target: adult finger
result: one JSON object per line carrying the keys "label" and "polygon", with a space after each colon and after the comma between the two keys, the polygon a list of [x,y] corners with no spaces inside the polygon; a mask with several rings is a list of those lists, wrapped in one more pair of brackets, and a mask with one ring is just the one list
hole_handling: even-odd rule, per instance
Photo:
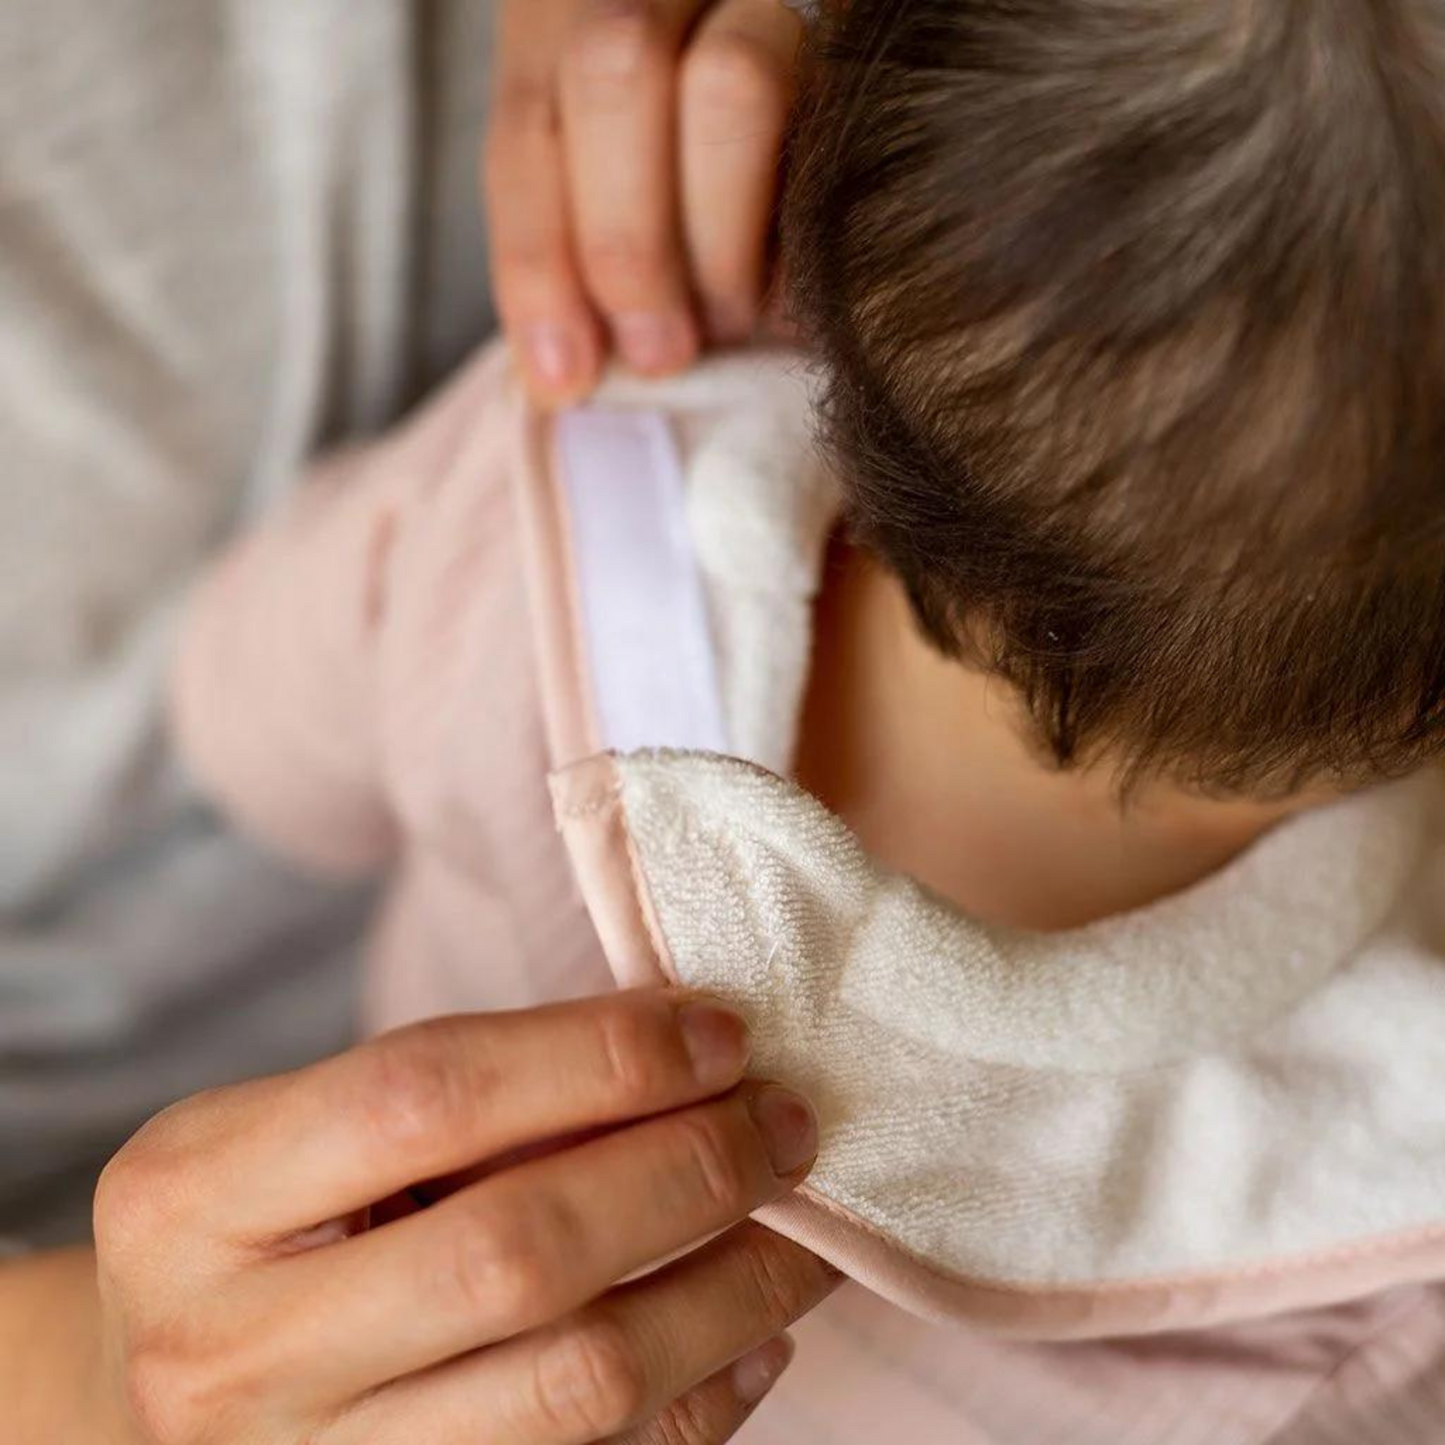
{"label": "adult finger", "polygon": [[683,60],[680,85],[680,163],[683,225],[692,276],[710,338],[719,342],[741,342],[753,332],[764,291],[782,145],[795,86],[795,73],[803,26],[798,15],[779,0],[721,0],[698,25]]}
{"label": "adult finger", "polygon": [[728,1089],[741,1077],[748,1052],[746,1025],[723,1005],[667,990],[638,990],[517,1012],[456,1016],[408,1026],[298,1072],[222,1091],[155,1123],[149,1170],[170,1173],[191,1217],[205,1218],[216,1235],[265,1247],[290,1233],[349,1213],[409,1186],[536,1140],[674,1109]]}
{"label": "adult finger", "polygon": [[649,1423],[615,1438],[611,1445],[718,1445],[731,1439],[778,1380],[793,1358],[794,1346],[790,1336],[783,1335],[754,1350],[680,1398]]}
{"label": "adult finger", "polygon": [[[328,1321],[346,1320],[345,1337],[334,1340],[328,1356],[307,1372],[310,1401],[343,1401],[383,1383],[556,1319],[593,1299],[627,1276],[729,1226],[798,1183],[816,1152],[816,1125],[807,1103],[781,1087],[750,1084],[723,1099],[637,1124],[552,1156],[497,1174],[457,1193],[431,1209],[329,1248],[279,1262],[259,1275],[251,1302],[243,1294],[231,1301],[232,1313],[256,1316],[248,1335],[268,1338],[279,1362],[307,1352],[308,1342],[328,1336]],[[398,1333],[393,1322],[405,1314],[409,1327]]]}
{"label": "adult finger", "polygon": [[568,40],[562,64],[562,114],[578,256],[590,298],[604,315],[623,361],[643,374],[663,374],[688,364],[698,347],[678,215],[676,125],[676,65],[685,34],[703,0],[590,0]]}
{"label": "adult finger", "polygon": [[498,6],[497,65],[484,152],[483,193],[487,213],[493,289],[501,319],[522,364],[531,394],[542,403],[561,404],[589,391],[599,374],[603,349],[597,323],[575,258],[555,70],[573,5],[554,0]]}
{"label": "adult finger", "polygon": [[647,1278],[613,1292],[563,1322],[402,1381],[375,1394],[347,1420],[355,1435],[342,1434],[337,1444],[397,1445],[415,1438],[416,1422],[426,1420],[428,1441],[442,1445],[580,1445],[622,1432],[654,1417],[726,1364],[767,1342],[823,1300],[837,1282],[837,1274],[813,1254],[758,1225],[746,1223]]}

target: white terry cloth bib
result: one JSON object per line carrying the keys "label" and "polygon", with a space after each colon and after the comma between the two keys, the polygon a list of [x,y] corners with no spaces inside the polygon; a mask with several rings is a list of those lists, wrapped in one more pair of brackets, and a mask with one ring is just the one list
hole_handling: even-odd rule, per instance
{"label": "white terry cloth bib", "polygon": [[786,780],[809,653],[812,597],[837,500],[809,445],[807,381],[792,358],[754,355],[712,365],[669,391],[665,415],[640,383],[613,383],[597,406],[530,427],[521,469],[538,619],[558,814],[600,936],[622,984],[672,978],[738,1002],[755,1028],[757,1071],[802,1086],[820,1107],[821,1156],[804,1190],[760,1216],[891,1298],[922,1313],[1054,1338],[1190,1326],[1350,1298],[1406,1280],[1445,1275],[1445,841],[1445,786],[1430,774],[1291,820],[1199,886],[1130,914],[1054,935],[986,927],[871,859],[844,824]]}

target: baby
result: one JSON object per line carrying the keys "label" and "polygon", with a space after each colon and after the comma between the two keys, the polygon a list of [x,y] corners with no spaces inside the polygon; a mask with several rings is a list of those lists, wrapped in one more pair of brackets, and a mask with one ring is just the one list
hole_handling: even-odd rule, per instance
{"label": "baby", "polygon": [[[960,897],[981,912],[1049,924],[1139,901],[1117,870],[1136,871],[1139,895],[1181,885],[1290,807],[1416,769],[1439,752],[1445,731],[1445,277],[1445,11],[1435,4],[969,4],[909,2],[848,7],[813,85],[794,147],[786,230],[793,299],[825,364],[824,431],[858,542],[896,578],[930,644],[963,668],[928,668],[916,708],[896,675],[837,709],[843,728],[821,782],[872,816],[890,807],[900,754],[941,806],[911,813],[899,853],[945,887],[981,829],[994,838],[987,878],[956,880]],[[978,783],[959,748],[989,753],[981,768],[1008,795],[1000,817],[977,817]],[[990,725],[1023,737],[1037,766],[1030,777],[1005,740],[979,741]],[[1092,813],[1106,782],[1126,799],[1108,822]],[[981,718],[982,677],[997,678],[998,718]]]}
{"label": "baby", "polygon": [[[390,873],[371,960],[372,1021],[531,1003],[658,975],[732,994],[753,1014],[764,1060],[823,1102],[824,1146],[808,1199],[776,1224],[919,1312],[1042,1337],[1185,1331],[1149,1356],[1096,1343],[1064,1365],[1046,1349],[928,1331],[859,1293],[820,1311],[812,1373],[796,1369],[769,1418],[780,1440],[877,1439],[819,1380],[844,1369],[911,1439],[1100,1440],[1314,1441],[1356,1409],[1350,1441],[1427,1439],[1368,1432],[1415,1386],[1378,1358],[1445,1359],[1442,1276],[1439,1110],[1430,1103],[1445,931],[1433,904],[1445,833],[1430,763],[1445,743],[1445,11],[1432,0],[1357,5],[1244,0],[856,0],[822,22],[791,149],[783,227],[789,291],[814,358],[743,354],[666,384],[611,379],[594,408],[553,422],[529,412],[494,350],[394,437],[327,460],[291,507],[246,541],[197,595],[177,671],[175,716],[197,773],[260,835],[317,866]],[[1215,1404],[1181,1403],[1180,1379],[1209,1377]],[[1287,1308],[1299,1329],[1244,1324],[1219,1326]]]}

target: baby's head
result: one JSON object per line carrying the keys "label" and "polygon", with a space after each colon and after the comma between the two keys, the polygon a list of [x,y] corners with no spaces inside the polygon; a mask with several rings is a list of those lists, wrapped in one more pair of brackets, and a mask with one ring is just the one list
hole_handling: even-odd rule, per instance
{"label": "baby's head", "polygon": [[783,230],[793,304],[828,373],[824,438],[846,488],[856,535],[903,579],[926,631],[942,648],[1013,683],[1041,747],[1063,767],[1102,762],[1132,781],[1155,775],[1211,792],[1274,796],[1316,786],[1353,786],[1413,769],[1445,748],[1445,0],[850,0],[824,24],[792,151]]}

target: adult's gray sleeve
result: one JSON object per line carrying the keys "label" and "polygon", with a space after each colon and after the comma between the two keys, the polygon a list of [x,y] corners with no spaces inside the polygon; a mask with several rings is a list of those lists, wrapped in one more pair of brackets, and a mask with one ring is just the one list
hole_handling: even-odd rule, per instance
{"label": "adult's gray sleeve", "polygon": [[0,629],[0,1237],[48,1244],[84,1234],[94,1176],[106,1157],[152,1111],[207,1084],[286,1067],[344,1043],[352,1031],[356,942],[369,902],[364,894],[303,880],[227,833],[179,777],[163,737],[161,691],[179,599],[211,550],[295,483],[307,460],[332,440],[379,430],[440,379],[490,329],[483,238],[475,190],[488,58],[486,0],[106,0],[8,0],[0,9]]}

